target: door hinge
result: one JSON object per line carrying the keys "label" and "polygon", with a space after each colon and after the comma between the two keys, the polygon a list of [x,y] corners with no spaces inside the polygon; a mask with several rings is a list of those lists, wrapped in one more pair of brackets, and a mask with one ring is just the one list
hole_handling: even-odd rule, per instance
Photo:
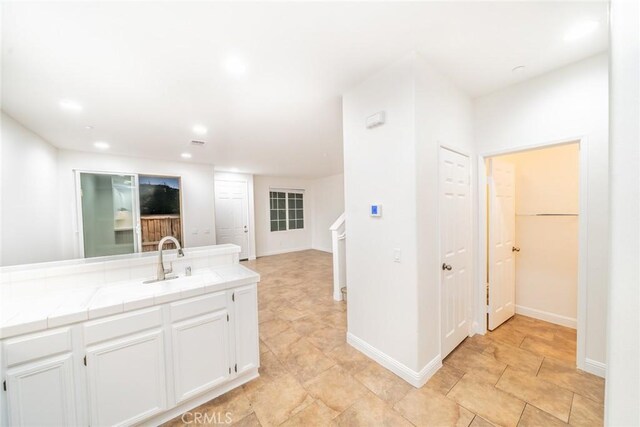
{"label": "door hinge", "polygon": [[228,313],[227,316],[227,320],[229,323],[230,318]]}
{"label": "door hinge", "polygon": [[231,367],[229,367],[229,374],[231,374]]}
{"label": "door hinge", "polygon": [[235,364],[234,369],[237,374],[238,370],[237,364]]}
{"label": "door hinge", "polygon": [[7,391],[7,388],[6,381],[7,380],[3,381],[3,390],[6,391]]}
{"label": "door hinge", "polygon": [[87,366],[87,359],[86,354],[83,359],[84,366]]}
{"label": "door hinge", "polygon": [[235,301],[235,293],[236,292],[232,293],[232,301],[236,302]]}

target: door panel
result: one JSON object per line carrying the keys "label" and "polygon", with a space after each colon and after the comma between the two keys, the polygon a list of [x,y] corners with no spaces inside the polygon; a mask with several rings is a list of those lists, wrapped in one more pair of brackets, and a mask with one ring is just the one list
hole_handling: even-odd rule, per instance
{"label": "door panel", "polygon": [[218,244],[234,244],[241,247],[240,259],[248,259],[248,194],[246,182],[224,181],[216,181],[215,189],[216,197],[216,238]]}
{"label": "door panel", "polygon": [[208,390],[227,380],[230,374],[229,347],[229,323],[227,319],[227,310],[220,310],[180,322],[172,326],[173,334],[173,348],[175,391],[176,402],[180,403],[198,394]]}
{"label": "door panel", "polygon": [[471,223],[470,179],[470,165],[468,157],[443,148],[440,149],[440,198],[441,260],[443,264],[441,280],[441,335],[442,342],[441,354],[443,358],[467,337],[469,332],[470,269]]}
{"label": "door panel", "polygon": [[515,264],[512,249],[515,244],[515,171],[513,165],[500,159],[491,159],[489,163],[488,190],[489,200],[489,233],[488,252],[489,292],[488,329],[493,330],[513,316],[515,312]]}
{"label": "door panel", "polygon": [[76,417],[76,403],[74,389],[72,354],[67,354],[62,356],[10,368],[7,373],[7,388],[9,412],[9,424],[13,426],[61,426],[77,424]]}
{"label": "door panel", "polygon": [[87,352],[87,375],[89,387],[91,426],[113,425],[130,425],[156,414],[166,409],[166,381],[163,336],[162,329],[113,340],[101,345],[91,348]]}

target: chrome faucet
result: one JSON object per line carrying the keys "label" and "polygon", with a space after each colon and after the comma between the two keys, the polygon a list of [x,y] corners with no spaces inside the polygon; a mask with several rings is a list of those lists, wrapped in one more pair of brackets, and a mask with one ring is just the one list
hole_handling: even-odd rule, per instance
{"label": "chrome faucet", "polygon": [[172,236],[164,236],[159,242],[158,247],[159,257],[159,261],[157,271],[157,281],[162,281],[166,279],[166,275],[172,273],[172,269],[171,264],[169,269],[164,269],[163,256],[163,245],[168,241],[172,241],[176,245],[177,249],[177,257],[183,257],[184,253],[178,240]]}

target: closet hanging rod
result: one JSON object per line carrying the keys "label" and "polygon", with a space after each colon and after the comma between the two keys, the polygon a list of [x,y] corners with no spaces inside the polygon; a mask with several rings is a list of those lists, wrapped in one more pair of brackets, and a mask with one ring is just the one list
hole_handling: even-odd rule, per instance
{"label": "closet hanging rod", "polygon": [[579,216],[579,214],[569,213],[539,213],[537,214],[516,214],[516,216],[572,216],[576,216],[575,217]]}

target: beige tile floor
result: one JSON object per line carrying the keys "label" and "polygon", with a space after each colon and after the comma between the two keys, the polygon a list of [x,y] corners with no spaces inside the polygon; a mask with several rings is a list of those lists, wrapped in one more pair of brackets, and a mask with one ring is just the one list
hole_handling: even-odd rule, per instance
{"label": "beige tile floor", "polygon": [[[599,426],[603,424],[604,381],[600,378],[575,369],[575,330],[517,315],[493,332],[468,338],[444,360],[442,368],[421,389],[416,389],[345,343],[346,306],[332,300],[332,255],[316,251],[304,251],[295,253],[261,258],[244,264],[260,273],[259,304],[261,369],[259,378],[190,412],[203,414],[203,420],[223,419],[228,411],[235,426],[412,426],[554,426],[558,425]],[[179,416],[168,425],[183,425]]]}

